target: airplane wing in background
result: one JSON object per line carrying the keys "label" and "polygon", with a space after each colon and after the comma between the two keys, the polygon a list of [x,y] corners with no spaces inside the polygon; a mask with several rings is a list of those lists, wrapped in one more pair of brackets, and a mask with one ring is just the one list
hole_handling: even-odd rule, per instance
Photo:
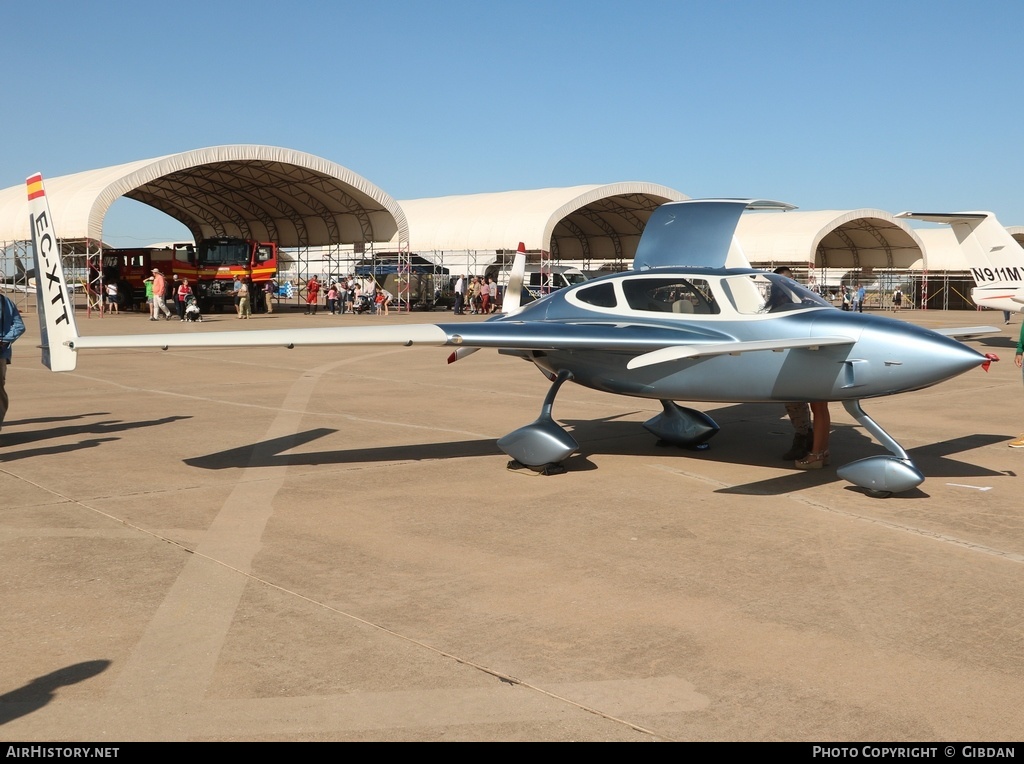
{"label": "airplane wing in background", "polygon": [[961,340],[968,340],[1002,333],[998,328],[991,326],[975,326],[971,327],[941,328],[933,329],[936,333],[956,339]]}

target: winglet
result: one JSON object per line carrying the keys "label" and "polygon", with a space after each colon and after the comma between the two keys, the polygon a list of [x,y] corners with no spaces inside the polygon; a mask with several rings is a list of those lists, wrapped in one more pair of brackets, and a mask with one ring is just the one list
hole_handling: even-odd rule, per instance
{"label": "winglet", "polygon": [[520,242],[511,268],[502,306],[503,312],[510,315],[517,313],[521,307],[523,285],[525,280],[526,252],[524,242]]}
{"label": "winglet", "polygon": [[41,174],[37,173],[26,180],[36,282],[37,311],[39,316],[42,347],[42,363],[53,371],[72,371],[76,364],[76,353],[73,348],[78,335],[74,315],[74,305],[67,287],[60,258],[60,249],[46,197]]}

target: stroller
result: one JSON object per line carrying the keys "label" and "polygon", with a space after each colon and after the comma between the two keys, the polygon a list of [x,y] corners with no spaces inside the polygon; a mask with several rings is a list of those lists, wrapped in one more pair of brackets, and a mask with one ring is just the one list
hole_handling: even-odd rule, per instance
{"label": "stroller", "polygon": [[184,320],[190,322],[203,322],[203,319],[201,311],[193,295],[189,295],[186,302],[186,306],[184,312]]}
{"label": "stroller", "polygon": [[371,298],[365,295],[361,295],[356,298],[353,308],[353,313],[360,314],[371,313],[375,310],[375,306]]}

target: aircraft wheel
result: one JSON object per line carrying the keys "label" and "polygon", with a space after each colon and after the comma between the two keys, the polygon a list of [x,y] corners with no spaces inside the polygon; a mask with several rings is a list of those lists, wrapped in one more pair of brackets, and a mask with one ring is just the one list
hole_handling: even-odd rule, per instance
{"label": "aircraft wheel", "polygon": [[891,491],[879,491],[868,489],[867,491],[867,495],[873,498],[885,499],[891,497],[894,493]]}

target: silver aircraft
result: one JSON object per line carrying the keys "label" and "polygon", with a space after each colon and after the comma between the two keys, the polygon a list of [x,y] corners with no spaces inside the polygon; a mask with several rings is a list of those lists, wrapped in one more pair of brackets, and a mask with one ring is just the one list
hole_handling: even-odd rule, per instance
{"label": "silver aircraft", "polygon": [[40,285],[37,295],[43,322],[44,363],[55,371],[72,371],[79,351],[97,348],[223,347],[400,344],[454,347],[449,363],[486,347],[533,363],[551,382],[537,419],[498,440],[498,446],[513,459],[508,465],[552,472],[580,447],[573,437],[553,420],[551,412],[558,389],[567,381],[614,394],[659,400],[664,410],[643,425],[659,439],[684,447],[701,447],[719,428],[707,414],[677,405],[676,401],[783,403],[807,401],[839,401],[891,454],[864,458],[839,468],[839,476],[878,495],[911,490],[925,479],[900,445],[863,412],[861,400],[929,387],[993,360],[951,338],[999,333],[994,327],[978,327],[937,333],[895,319],[840,311],[788,278],[755,270],[724,268],[736,223],[745,209],[793,209],[781,203],[744,200],[697,200],[665,204],[653,212],[639,243],[633,270],[568,287],[529,304],[520,304],[526,253],[520,244],[503,306],[505,313],[486,321],[414,325],[85,337],[78,335],[40,175],[29,177],[30,221]]}

